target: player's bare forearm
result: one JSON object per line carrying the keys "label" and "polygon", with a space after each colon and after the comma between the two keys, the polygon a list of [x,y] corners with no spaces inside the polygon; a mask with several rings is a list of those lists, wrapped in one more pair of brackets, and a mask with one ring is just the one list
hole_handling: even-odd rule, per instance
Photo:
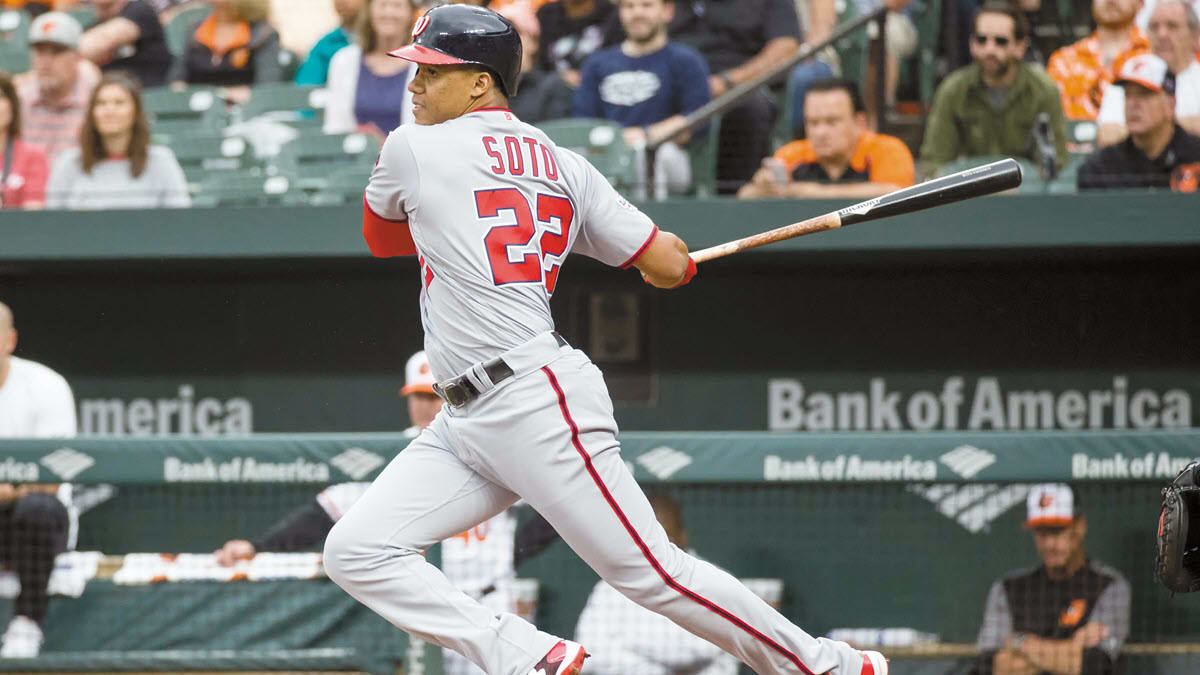
{"label": "player's bare forearm", "polygon": [[1019,653],[1033,664],[1037,670],[1044,671],[1057,675],[1079,675],[1082,668],[1082,659],[1083,645],[1077,640],[1072,639],[1062,640],[1051,640],[1029,636],[1019,650]]}
{"label": "player's bare forearm", "polygon": [[646,282],[658,288],[673,288],[683,284],[689,268],[690,261],[686,244],[678,237],[672,233],[660,230],[647,248],[633,265],[641,272]]}

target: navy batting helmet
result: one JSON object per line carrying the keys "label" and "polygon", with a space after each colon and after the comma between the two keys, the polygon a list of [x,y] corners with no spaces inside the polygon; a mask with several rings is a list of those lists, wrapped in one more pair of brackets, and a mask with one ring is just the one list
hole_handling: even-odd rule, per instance
{"label": "navy batting helmet", "polygon": [[437,65],[472,64],[485,68],[495,76],[506,96],[514,95],[517,89],[522,59],[522,43],[517,31],[509,21],[493,11],[480,7],[462,4],[452,4],[435,7],[422,16],[413,27],[411,44],[392,51],[391,55],[417,63]]}

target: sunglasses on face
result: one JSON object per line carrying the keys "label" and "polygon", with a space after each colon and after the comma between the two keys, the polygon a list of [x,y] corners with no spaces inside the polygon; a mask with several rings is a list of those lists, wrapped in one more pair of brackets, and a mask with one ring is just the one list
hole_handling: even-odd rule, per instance
{"label": "sunglasses on face", "polygon": [[973,37],[975,43],[979,46],[985,46],[988,42],[990,40],[995,43],[998,47],[1006,47],[1010,44],[1010,39],[1004,36],[986,35],[976,33]]}

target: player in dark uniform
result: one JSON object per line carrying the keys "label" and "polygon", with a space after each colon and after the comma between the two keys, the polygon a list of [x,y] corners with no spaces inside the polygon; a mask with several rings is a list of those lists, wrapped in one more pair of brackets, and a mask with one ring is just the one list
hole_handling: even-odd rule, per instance
{"label": "player in dark uniform", "polygon": [[978,642],[981,655],[975,672],[981,675],[1030,675],[1044,673],[1078,673],[1082,675],[1096,675],[1116,672],[1121,649],[1130,629],[1130,586],[1120,573],[1087,556],[1083,543],[1088,523],[1071,488],[1064,484],[1035,485],[1028,495],[1028,516],[1024,526],[1031,530],[1042,565],[1035,568],[1017,570],[999,579],[991,587]]}

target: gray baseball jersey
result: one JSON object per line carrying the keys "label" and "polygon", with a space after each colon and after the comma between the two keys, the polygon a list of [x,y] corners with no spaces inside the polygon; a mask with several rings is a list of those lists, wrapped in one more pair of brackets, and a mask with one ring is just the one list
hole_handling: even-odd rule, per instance
{"label": "gray baseball jersey", "polygon": [[402,125],[388,136],[365,193],[368,206],[381,218],[407,220],[422,266],[421,314],[425,333],[425,347],[434,374],[440,381],[458,375],[470,367],[553,329],[549,301],[567,254],[573,250],[613,266],[631,265],[655,236],[654,223],[620,196],[596,169],[574,152],[556,146],[540,129],[521,122],[505,108],[482,109],[435,126]]}

